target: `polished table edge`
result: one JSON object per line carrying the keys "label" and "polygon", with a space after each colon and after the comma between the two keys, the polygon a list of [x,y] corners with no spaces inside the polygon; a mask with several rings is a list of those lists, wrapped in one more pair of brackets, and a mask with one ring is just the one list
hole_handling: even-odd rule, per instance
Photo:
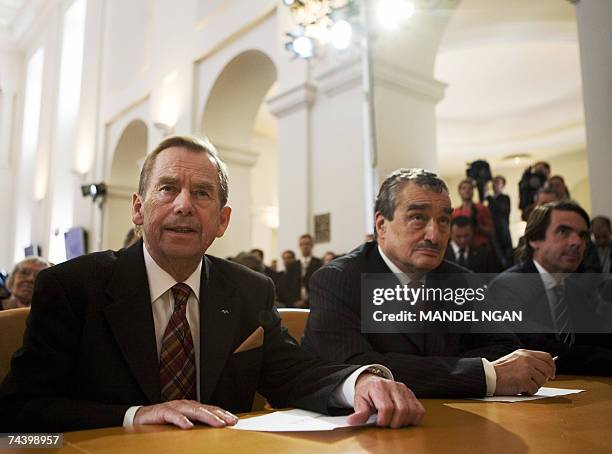
{"label": "polished table edge", "polygon": [[[373,427],[340,429],[335,430],[333,435],[322,432],[301,433],[297,432],[246,432],[250,434],[257,433],[259,437],[283,435],[283,440],[294,441],[304,440],[308,442],[317,439],[339,441],[354,438],[360,441],[376,439],[376,443],[385,443],[386,438],[396,438],[388,435],[395,432],[412,436],[422,427],[428,435],[421,435],[427,437],[435,435],[442,430],[456,430],[453,425],[444,429],[436,428],[436,423],[443,423],[436,417],[445,418],[444,423],[461,423],[466,421],[489,422],[498,426],[509,416],[504,414],[521,410],[520,405],[551,402],[574,403],[584,399],[581,395],[588,394],[590,388],[612,401],[612,390],[608,391],[608,387],[612,387],[612,377],[560,376],[547,383],[547,387],[578,389],[585,389],[585,392],[566,396],[561,400],[553,398],[518,403],[486,402],[463,398],[421,399],[430,417],[426,414],[423,424],[414,428],[394,430]],[[167,425],[116,427],[70,432],[64,434],[65,448],[59,451],[63,453],[83,452],[96,452],[109,437],[115,439],[122,434],[136,436],[140,441],[142,435],[161,434],[168,432],[187,432],[182,429]],[[248,418],[269,413],[277,410],[264,410],[238,415],[242,418]],[[529,427],[520,427],[518,431],[509,433],[524,440]],[[198,425],[188,431],[196,432],[221,430],[202,425]],[[599,406],[604,405],[607,410],[607,403],[596,401]],[[216,441],[220,435],[210,432]],[[242,431],[231,431],[235,433],[241,432],[243,437],[249,437]],[[448,413],[459,412],[448,419]],[[499,430],[512,425],[507,422]],[[540,409],[547,407],[533,406],[529,408]],[[518,440],[514,440],[521,449],[523,447]],[[385,439],[379,439],[379,435],[384,433]],[[612,416],[612,403],[609,408]],[[597,448],[591,452],[599,452]],[[518,449],[513,452],[523,452]]]}

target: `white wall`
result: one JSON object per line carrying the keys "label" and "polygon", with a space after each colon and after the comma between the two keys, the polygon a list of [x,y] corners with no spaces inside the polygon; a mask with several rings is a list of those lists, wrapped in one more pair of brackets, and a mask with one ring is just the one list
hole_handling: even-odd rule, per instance
{"label": "white wall", "polygon": [[13,264],[12,226],[13,222],[13,193],[16,164],[17,143],[19,142],[15,134],[21,124],[21,101],[20,94],[23,88],[23,54],[2,50],[0,54],[0,87],[1,91],[0,96],[0,194],[3,194],[2,209],[2,216],[0,216],[0,268],[10,271]]}

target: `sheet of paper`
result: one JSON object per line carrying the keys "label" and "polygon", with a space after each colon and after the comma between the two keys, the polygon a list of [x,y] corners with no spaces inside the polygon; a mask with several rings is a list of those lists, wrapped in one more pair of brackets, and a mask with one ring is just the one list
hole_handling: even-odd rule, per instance
{"label": "sheet of paper", "polygon": [[534,396],[524,396],[520,395],[516,396],[496,396],[480,398],[472,398],[476,400],[488,402],[521,402],[542,399],[552,397],[556,397],[579,393],[585,390],[573,389],[566,389],[547,387],[542,387]]}
{"label": "sheet of paper", "polygon": [[[239,430],[260,431],[272,432],[305,431],[328,431],[344,427],[352,427],[346,421],[348,416],[340,416],[332,417],[304,410],[294,409],[285,411],[278,411],[261,416],[253,417],[246,419],[240,419],[235,426],[230,426],[231,429]],[[376,420],[376,414],[373,414],[364,425],[374,424]]]}

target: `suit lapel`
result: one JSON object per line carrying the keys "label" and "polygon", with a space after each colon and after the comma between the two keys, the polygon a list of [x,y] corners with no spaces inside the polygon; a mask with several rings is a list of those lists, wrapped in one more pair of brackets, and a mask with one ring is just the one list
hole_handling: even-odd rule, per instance
{"label": "suit lapel", "polygon": [[[379,252],[377,242],[373,242],[371,243],[366,243],[366,247],[371,247],[369,253],[366,252],[366,273],[393,273],[386,264]],[[403,333],[398,335],[402,336],[404,339],[415,346],[416,351],[424,352],[425,344],[425,337],[423,333]]]}
{"label": "suit lapel", "polygon": [[205,403],[209,401],[228,358],[232,353],[231,349],[235,337],[240,315],[238,298],[235,292],[236,288],[228,281],[221,268],[221,262],[213,258],[205,257],[201,276],[200,299],[200,400]]}
{"label": "suit lapel", "polygon": [[142,248],[142,240],[134,245],[124,251],[117,261],[113,275],[106,289],[107,294],[111,297],[112,302],[104,308],[104,313],[119,347],[128,365],[136,380],[151,403],[161,402],[159,371],[154,326],[149,289]]}

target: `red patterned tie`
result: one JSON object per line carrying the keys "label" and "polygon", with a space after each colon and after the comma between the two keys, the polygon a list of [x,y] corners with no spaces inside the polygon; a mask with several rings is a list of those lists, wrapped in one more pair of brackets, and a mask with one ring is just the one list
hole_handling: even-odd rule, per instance
{"label": "red patterned tie", "polygon": [[168,401],[182,399],[196,399],[196,368],[193,341],[186,315],[187,302],[191,291],[190,287],[183,283],[178,283],[172,287],[175,302],[174,310],[163,335],[160,357],[160,380],[162,401]]}

